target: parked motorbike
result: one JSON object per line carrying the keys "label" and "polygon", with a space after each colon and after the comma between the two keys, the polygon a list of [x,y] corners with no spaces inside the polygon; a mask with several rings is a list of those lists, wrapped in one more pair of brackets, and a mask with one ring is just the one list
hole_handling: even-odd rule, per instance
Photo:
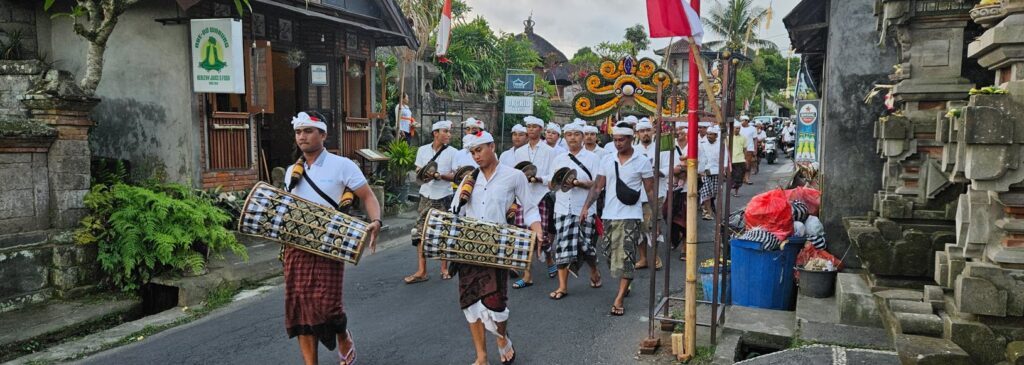
{"label": "parked motorbike", "polygon": [[777,137],[767,137],[764,143],[764,156],[768,164],[774,164],[776,159],[777,151]]}

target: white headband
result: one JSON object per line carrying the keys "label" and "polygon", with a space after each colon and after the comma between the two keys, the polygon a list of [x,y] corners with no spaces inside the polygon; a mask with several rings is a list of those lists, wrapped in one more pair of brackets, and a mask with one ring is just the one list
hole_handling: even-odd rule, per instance
{"label": "white headband", "polygon": [[464,121],[464,128],[472,127],[476,127],[480,129],[486,129],[486,127],[483,121],[477,119],[472,117],[470,117]]}
{"label": "white headband", "polygon": [[530,115],[530,116],[525,117],[524,116],[523,121],[527,126],[532,125],[536,125],[542,127],[544,127],[544,121],[534,116]]}
{"label": "white headband", "polygon": [[630,115],[631,116],[626,116],[623,120],[623,121],[631,124],[635,124],[638,123],[638,119],[634,116]]}
{"label": "white headband", "polygon": [[326,124],[316,117],[311,116],[304,112],[300,112],[297,116],[292,119],[291,124],[293,125],[293,129],[297,130],[308,127],[314,127],[319,129],[327,133],[327,128]]}
{"label": "white headband", "polygon": [[632,128],[618,127],[613,127],[612,130],[612,134],[615,135],[632,136],[634,135],[634,131]]}
{"label": "white headband", "polygon": [[688,128],[687,122],[680,121],[676,121],[678,122],[675,122],[675,127],[678,128]]}
{"label": "white headband", "polygon": [[707,133],[710,134],[720,134],[720,128],[717,126],[713,126],[709,128],[708,129]]}
{"label": "white headband", "polygon": [[653,126],[650,122],[645,120],[642,120],[636,124],[635,128],[637,131],[647,129],[653,129]]}
{"label": "white headband", "polygon": [[452,126],[452,122],[447,120],[441,120],[443,121],[438,121],[434,123],[432,127],[432,131],[435,131],[443,129],[450,129]]}
{"label": "white headband", "polygon": [[583,132],[586,133],[592,133],[596,134],[599,133],[599,129],[595,126],[590,126],[588,125],[583,127]]}
{"label": "white headband", "polygon": [[516,124],[512,127],[511,132],[514,133],[527,133],[527,129],[523,126],[519,124]]}
{"label": "white headband", "polygon": [[465,149],[470,149],[481,145],[494,142],[493,136],[487,132],[482,132],[477,135],[467,135],[470,137],[469,141],[464,142]]}
{"label": "white headband", "polygon": [[586,126],[576,123],[570,123],[565,126],[563,130],[564,133],[573,132],[578,132],[583,133]]}
{"label": "white headband", "polygon": [[547,131],[553,131],[559,134],[561,134],[561,129],[558,124],[557,124],[553,122],[549,122],[546,128]]}

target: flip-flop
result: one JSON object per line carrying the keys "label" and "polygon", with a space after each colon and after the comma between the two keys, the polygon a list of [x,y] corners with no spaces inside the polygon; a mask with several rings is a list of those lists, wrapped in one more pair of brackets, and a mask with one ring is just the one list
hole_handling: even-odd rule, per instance
{"label": "flip-flop", "polygon": [[601,278],[600,278],[596,281],[591,280],[590,283],[591,288],[601,288],[603,285]]}
{"label": "flip-flop", "polygon": [[514,363],[517,354],[507,333],[504,337],[506,341],[506,345],[499,349],[499,354],[503,357],[511,351],[513,356],[506,361],[502,361],[502,365],[510,365]]}
{"label": "flip-flop", "polygon": [[441,279],[444,280],[448,280],[452,279],[452,275],[449,273],[445,272],[441,274]]}
{"label": "flip-flop", "polygon": [[526,282],[522,279],[518,279],[520,280],[515,281],[512,285],[513,288],[518,289],[525,288],[533,285],[533,283],[531,282]]}
{"label": "flip-flop", "polygon": [[340,365],[354,365],[356,362],[356,357],[355,350],[356,348],[354,340],[350,332],[346,331],[348,339],[352,344],[352,346],[346,355],[341,354],[340,346],[339,345],[338,353],[340,357]]}
{"label": "flip-flop", "polygon": [[624,307],[620,307],[616,306],[613,305],[611,310],[610,313],[612,316],[623,316],[624,314]]}
{"label": "flip-flop", "polygon": [[549,298],[553,300],[560,300],[567,296],[568,296],[569,293],[564,291],[556,291],[549,294]]}
{"label": "flip-flop", "polygon": [[406,277],[402,280],[407,284],[413,284],[428,281],[429,279],[429,275],[419,276],[411,275]]}

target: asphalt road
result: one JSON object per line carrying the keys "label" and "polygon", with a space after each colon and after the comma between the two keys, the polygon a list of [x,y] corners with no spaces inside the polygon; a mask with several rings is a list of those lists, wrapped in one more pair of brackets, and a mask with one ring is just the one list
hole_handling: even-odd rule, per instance
{"label": "asphalt road", "polygon": [[[470,364],[475,356],[467,325],[458,305],[456,280],[441,281],[436,263],[429,262],[431,280],[407,286],[401,280],[414,269],[414,250],[406,243],[391,242],[391,248],[364,258],[360,266],[346,269],[345,302],[360,364]],[[557,281],[546,277],[544,265],[533,265],[535,286],[511,291],[509,334],[517,348],[517,364],[616,364],[658,362],[666,360],[636,355],[639,341],[646,336],[650,270],[641,270],[634,282],[633,294],[625,300],[626,316],[616,318],[608,314],[617,284],[608,276],[603,257],[601,267],[605,285],[599,289],[589,288],[586,268],[579,279],[569,279],[569,296],[559,301],[548,299],[548,293],[557,287]],[[94,355],[79,362],[86,364],[302,364],[296,340],[287,338],[284,328],[283,285],[257,296],[236,302],[200,320],[156,334],[142,341]],[[735,208],[770,186],[773,171],[792,168],[787,165],[763,165],[753,184],[741,188],[741,198],[733,198]],[[701,220],[699,254],[701,260],[713,255],[713,226]],[[671,266],[673,291],[681,290],[684,283],[683,264],[673,252]],[[338,364],[338,355],[320,346],[319,364]],[[500,364],[493,336],[488,335],[488,348],[491,364]],[[657,287],[660,295],[664,273],[659,271]]]}

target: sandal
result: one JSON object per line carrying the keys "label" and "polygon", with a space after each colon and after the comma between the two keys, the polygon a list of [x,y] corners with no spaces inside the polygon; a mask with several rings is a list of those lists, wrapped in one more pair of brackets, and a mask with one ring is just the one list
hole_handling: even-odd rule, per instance
{"label": "sandal", "polygon": [[340,347],[339,345],[338,353],[340,357],[340,365],[354,365],[356,362],[356,357],[355,350],[356,348],[354,340],[350,332],[346,330],[348,341],[352,343],[352,347],[350,349],[347,354],[343,355],[341,353]]}
{"label": "sandal", "polygon": [[525,288],[533,285],[533,283],[531,282],[526,282],[522,279],[518,279],[520,280],[515,281],[512,285],[513,288],[518,289]]}
{"label": "sandal", "polygon": [[448,280],[452,279],[452,275],[450,273],[446,272],[442,272],[441,275],[441,279],[444,280]]}
{"label": "sandal", "polygon": [[592,278],[591,280],[590,283],[591,288],[600,288],[603,286],[602,281],[603,280],[599,277],[595,282]]}
{"label": "sandal", "polygon": [[662,260],[661,262],[660,257],[657,257],[656,260],[655,270],[661,270],[663,267]]}
{"label": "sandal", "polygon": [[[503,365],[510,365],[514,363],[516,357],[516,353],[509,336],[507,332],[504,337],[506,341],[506,345],[499,349],[500,359]],[[511,357],[507,360],[502,360],[510,352],[512,353]]]}
{"label": "sandal", "polygon": [[550,265],[552,266],[548,266],[548,274],[549,278],[553,278],[557,276],[557,265]]}
{"label": "sandal", "polygon": [[429,280],[429,276],[427,275],[421,276],[411,275],[406,277],[402,280],[407,284],[413,284],[423,282]]}
{"label": "sandal", "polygon": [[564,291],[559,291],[557,290],[549,294],[549,298],[555,300],[560,300],[565,297],[568,296],[568,292]]}
{"label": "sandal", "polygon": [[610,314],[613,316],[623,316],[624,314],[624,307],[615,306],[613,305],[611,309]]}

